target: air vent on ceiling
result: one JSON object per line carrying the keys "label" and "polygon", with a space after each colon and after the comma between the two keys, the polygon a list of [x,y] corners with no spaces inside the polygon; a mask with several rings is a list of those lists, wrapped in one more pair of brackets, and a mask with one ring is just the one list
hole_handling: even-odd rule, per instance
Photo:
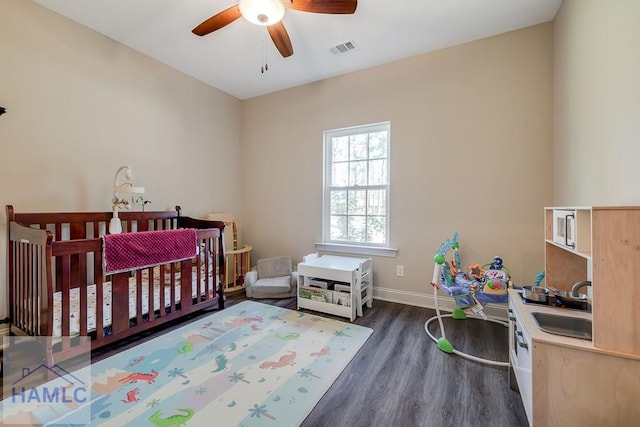
{"label": "air vent on ceiling", "polygon": [[345,54],[349,52],[357,49],[356,45],[351,41],[347,41],[342,43],[341,43],[331,47],[330,50],[332,53],[336,55]]}

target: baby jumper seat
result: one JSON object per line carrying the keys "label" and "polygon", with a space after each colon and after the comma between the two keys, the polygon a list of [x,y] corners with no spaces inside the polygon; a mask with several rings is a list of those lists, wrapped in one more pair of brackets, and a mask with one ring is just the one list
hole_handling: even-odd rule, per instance
{"label": "baby jumper seat", "polygon": [[[425,330],[428,335],[438,346],[444,352],[453,353],[465,358],[479,362],[499,366],[508,366],[509,362],[494,361],[474,356],[454,349],[452,343],[446,338],[445,329],[441,318],[448,317],[456,319],[466,319],[467,315],[500,324],[508,328],[508,322],[488,318],[484,312],[484,306],[488,303],[496,303],[501,304],[508,303],[508,289],[512,286],[509,272],[500,257],[494,257],[491,262],[483,265],[477,264],[469,266],[468,271],[462,271],[459,252],[458,233],[456,232],[453,237],[444,241],[436,252],[433,277],[431,284],[433,288],[436,315],[425,322]],[[454,299],[456,305],[452,313],[444,315],[440,313],[438,301],[438,288]],[[439,322],[441,336],[437,339],[429,329],[429,324],[436,320]],[[450,250],[454,250],[454,258],[450,263],[446,262],[446,255]]]}

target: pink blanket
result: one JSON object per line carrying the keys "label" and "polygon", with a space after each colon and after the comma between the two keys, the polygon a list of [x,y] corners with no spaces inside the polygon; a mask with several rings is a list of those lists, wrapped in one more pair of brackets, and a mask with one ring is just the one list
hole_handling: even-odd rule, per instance
{"label": "pink blanket", "polygon": [[103,249],[105,274],[109,274],[154,266],[174,261],[178,261],[195,257],[197,253],[197,234],[195,229],[178,229],[176,230],[169,230],[123,233],[124,234],[103,235],[104,251]]}

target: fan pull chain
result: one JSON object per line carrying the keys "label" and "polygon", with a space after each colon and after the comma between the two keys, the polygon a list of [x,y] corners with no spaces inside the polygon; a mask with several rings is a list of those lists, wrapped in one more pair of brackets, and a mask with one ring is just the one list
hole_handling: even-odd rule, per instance
{"label": "fan pull chain", "polygon": [[261,44],[261,52],[262,56],[261,61],[262,59],[263,64],[261,67],[261,73],[263,73],[266,71],[268,71],[267,54],[265,47],[265,43],[264,41],[265,39],[263,37]]}

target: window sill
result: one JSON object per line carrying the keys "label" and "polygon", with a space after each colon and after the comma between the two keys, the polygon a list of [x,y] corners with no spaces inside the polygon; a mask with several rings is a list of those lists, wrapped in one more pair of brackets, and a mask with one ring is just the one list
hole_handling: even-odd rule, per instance
{"label": "window sill", "polygon": [[366,255],[370,256],[393,257],[397,256],[398,249],[386,247],[363,246],[329,243],[316,243],[315,247],[317,251],[321,251],[345,254]]}

